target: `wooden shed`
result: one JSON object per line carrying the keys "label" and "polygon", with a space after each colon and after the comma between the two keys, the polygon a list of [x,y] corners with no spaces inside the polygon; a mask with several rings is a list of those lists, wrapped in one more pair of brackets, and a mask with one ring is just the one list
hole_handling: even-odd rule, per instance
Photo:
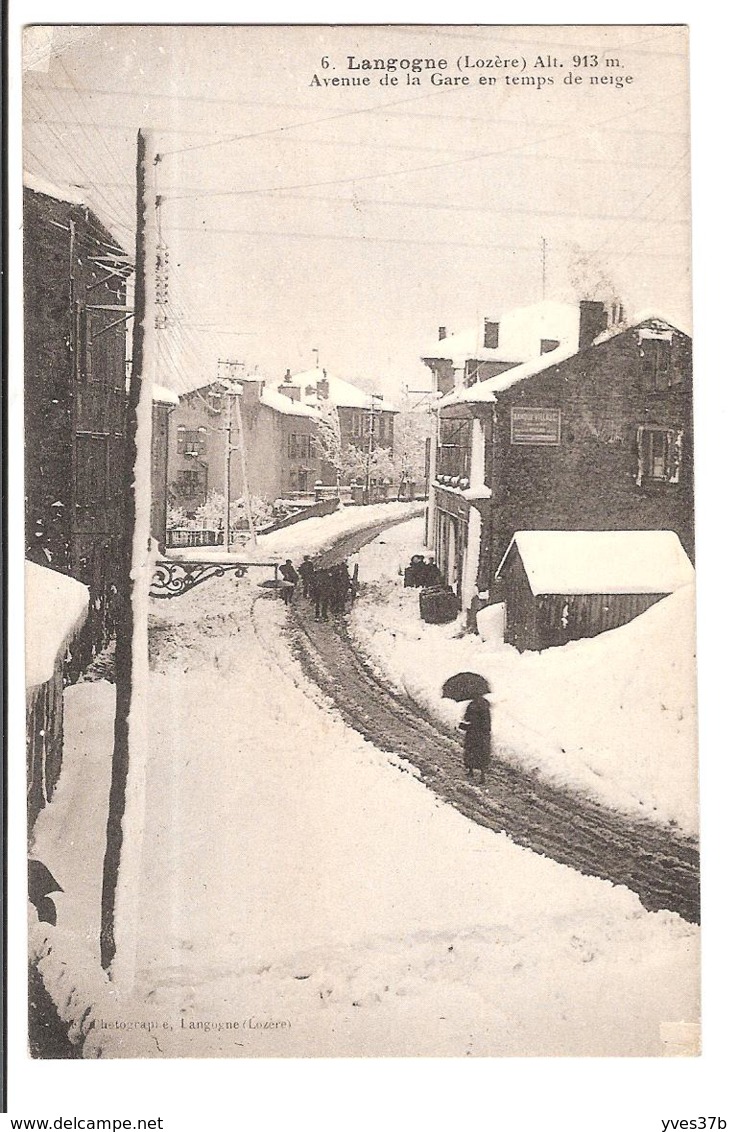
{"label": "wooden shed", "polygon": [[694,580],[694,569],[676,534],[670,531],[516,531],[495,575],[503,585],[505,600],[505,641],[520,650],[541,650],[600,633],[627,623],[669,593]]}

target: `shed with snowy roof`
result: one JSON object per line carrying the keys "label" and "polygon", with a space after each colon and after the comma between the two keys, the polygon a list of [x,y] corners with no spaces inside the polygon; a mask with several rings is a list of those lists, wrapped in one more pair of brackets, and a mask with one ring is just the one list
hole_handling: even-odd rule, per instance
{"label": "shed with snowy roof", "polygon": [[585,637],[590,637],[627,623],[662,598],[694,580],[694,569],[676,534],[670,531],[519,531],[515,533],[495,575],[503,587],[505,603],[505,640],[520,651],[545,649]]}

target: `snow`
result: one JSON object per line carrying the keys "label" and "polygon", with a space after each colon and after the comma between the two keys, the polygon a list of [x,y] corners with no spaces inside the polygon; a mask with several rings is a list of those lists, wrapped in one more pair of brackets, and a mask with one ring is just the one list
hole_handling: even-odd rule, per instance
{"label": "snow", "polygon": [[459,706],[441,698],[442,681],[457,671],[472,670],[486,675],[493,689],[493,735],[497,757],[628,814],[646,818],[691,835],[697,831],[695,638],[693,586],[685,585],[624,626],[599,635],[545,651],[520,653],[502,641],[503,621],[499,605],[479,615],[483,636],[464,633],[460,621],[447,625],[426,625],[419,620],[418,590],[402,588],[401,570],[413,553],[423,553],[421,521],[415,520],[383,534],[360,553],[360,572],[365,594],[350,616],[351,632],[372,664],[442,723],[455,726],[462,715]]}
{"label": "snow", "polygon": [[[135,987],[126,1000],[112,998],[80,964],[89,954],[96,891],[90,862],[103,863],[107,741],[115,710],[109,684],[80,685],[66,692],[69,737],[62,777],[34,848],[64,886],[58,930],[39,925],[32,937],[46,983],[81,1037],[86,1057],[178,1057],[663,1055],[667,1035],[697,1018],[698,929],[669,912],[647,913],[632,892],[559,865],[471,822],[428,790],[404,760],[379,751],[349,728],[305,676],[290,651],[290,610],[280,602],[257,598],[258,587],[231,574],[167,603],[153,602],[146,829],[143,852]],[[363,571],[388,589],[389,574],[419,546],[421,519],[383,533],[363,554]],[[417,600],[417,592],[394,588],[392,602],[377,605],[370,581],[356,606],[395,626],[397,594]],[[434,667],[435,655],[417,644],[423,665]],[[437,642],[449,655],[458,642],[440,635]]]}
{"label": "snow", "polygon": [[317,390],[317,384],[324,379],[328,381],[329,389],[327,400],[340,407],[370,409],[373,404],[376,411],[397,412],[389,400],[377,398],[373,400],[371,394],[347,381],[326,371],[321,367],[315,367],[291,376],[291,383],[301,388],[302,403],[314,406],[319,405],[321,400],[316,393],[306,394],[306,387],[311,386]]}
{"label": "snow", "polygon": [[[619,324],[613,325],[595,339],[593,345],[597,346],[626,331],[635,329],[639,330],[643,327],[647,331],[651,325],[655,328],[665,328],[665,332],[671,340],[671,331],[676,330],[684,334],[691,333],[684,329],[670,317],[666,317],[660,312],[652,310],[642,310],[633,318],[628,320],[627,324]],[[661,331],[657,330],[655,336],[660,336]],[[649,337],[648,333],[644,333],[643,337]]]}
{"label": "snow", "polygon": [[574,356],[578,351],[578,346],[564,345],[520,365],[511,368],[496,376],[468,387],[453,391],[445,396],[439,403],[440,407],[462,403],[494,403],[497,399],[496,394],[505,391],[519,382],[544,371]]}
{"label": "snow", "polygon": [[[451,360],[454,368],[461,368],[467,360],[513,362],[524,362],[538,359],[543,339],[558,341],[563,349],[569,348],[569,354],[577,351],[579,330],[579,308],[575,305],[546,300],[506,312],[499,319],[498,345],[494,348],[484,348],[484,320],[480,320],[474,327],[452,334],[436,342],[424,353],[423,357]],[[553,351],[543,357],[551,358]]]}
{"label": "snow", "polygon": [[[127,1002],[108,1000],[95,983],[68,984],[69,919],[60,927],[63,964],[52,985],[93,1008],[83,1028],[86,1057],[657,1055],[664,1053],[662,1027],[696,1019],[697,928],[671,913],[647,913],[629,890],[579,875],[473,823],[435,797],[399,758],[379,752],[348,728],[304,676],[287,649],[288,610],[280,602],[257,601],[248,580],[220,579],[161,608],[156,604],[147,796],[161,802],[149,806],[144,850],[136,986]],[[63,772],[83,782],[84,729],[113,718],[104,685],[88,685],[90,701],[72,701],[82,730]],[[85,808],[66,814],[68,839],[88,835]],[[65,874],[71,903],[76,879]]]}
{"label": "snow", "polygon": [[675,532],[646,530],[642,531],[518,531],[513,537],[495,575],[501,577],[513,545],[517,547],[533,594],[646,594],[671,593],[680,587],[694,583],[694,569]]}
{"label": "snow", "polygon": [[152,391],[152,397],[155,402],[162,404],[169,404],[175,406],[179,404],[179,398],[178,394],[165,386],[154,384]]}
{"label": "snow", "polygon": [[260,397],[260,403],[284,415],[290,415],[318,419],[319,413],[308,405],[294,401],[274,388],[266,386],[263,390]]}
{"label": "snow", "polygon": [[30,688],[43,684],[52,678],[55,664],[60,655],[85,620],[89,597],[89,588],[72,578],[26,560],[25,566],[26,686]]}
{"label": "snow", "polygon": [[69,186],[60,187],[24,170],[23,177],[23,186],[36,193],[48,196],[61,202],[88,207],[87,202],[80,191]]}
{"label": "snow", "polygon": [[425,509],[425,502],[419,501],[414,503],[394,502],[341,508],[327,516],[307,518],[290,526],[266,535],[260,535],[257,548],[249,543],[238,550],[230,553],[214,548],[190,548],[167,555],[172,560],[187,560],[223,562],[240,560],[267,564],[280,560],[286,555],[294,559],[300,555],[314,555],[328,550],[342,537],[355,532],[380,526],[386,520],[399,522]]}
{"label": "snow", "polygon": [[[561,343],[558,348],[517,365],[496,376],[468,387],[455,390],[445,396],[438,404],[442,407],[448,405],[463,403],[494,403],[497,399],[496,395],[527,379],[568,360],[579,352],[578,338],[572,335],[560,339]],[[592,345],[596,347],[619,335],[648,323],[667,323],[659,316],[643,312],[627,324],[617,323],[612,325],[594,340]],[[474,357],[481,357],[482,353],[500,356],[499,351],[477,351]],[[553,334],[549,337],[561,337]],[[447,356],[443,354],[434,356]]]}

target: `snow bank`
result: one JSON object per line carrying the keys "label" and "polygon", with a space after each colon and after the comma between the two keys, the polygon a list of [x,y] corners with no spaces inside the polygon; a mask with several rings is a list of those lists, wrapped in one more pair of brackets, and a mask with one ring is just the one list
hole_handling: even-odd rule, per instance
{"label": "snow bank", "polygon": [[[145,850],[137,996],[117,1018],[142,1027],[139,1056],[151,1056],[151,1039],[164,1057],[599,1055],[662,1055],[661,1023],[697,1018],[695,980],[698,930],[670,913],[647,914],[630,891],[565,868],[470,822],[423,786],[402,759],[380,752],[351,730],[304,675],[289,650],[290,612],[281,602],[258,601],[250,614],[249,581],[223,579],[165,606],[170,651],[159,659],[153,676],[149,797],[164,801],[150,810]],[[101,1016],[85,1046],[107,1057],[130,1056],[132,1038]],[[178,645],[180,626],[201,630],[191,645]],[[384,545],[387,570],[401,564],[392,547]]]}
{"label": "snow bank", "polygon": [[[64,886],[56,932],[40,926],[31,945],[69,1025],[76,1024],[87,1057],[484,1056],[657,1056],[666,1053],[663,1027],[697,1022],[698,929],[670,912],[647,913],[629,890],[564,867],[470,821],[427,789],[402,759],[376,749],[348,727],[305,676],[290,650],[290,610],[280,601],[254,600],[259,590],[251,581],[228,576],[196,589],[173,602],[152,602],[158,642],[151,679],[146,833],[143,857],[136,985],[129,999],[112,998],[97,971],[80,971],[84,958],[95,965],[86,912],[73,918],[69,903],[101,862],[111,705],[109,684],[75,686],[66,711],[76,723],[45,832],[34,848]],[[397,597],[417,608],[417,592],[388,584],[412,552],[424,553],[418,520],[382,534],[363,554],[368,581],[358,605],[383,613],[402,637]],[[469,647],[470,638],[454,640],[454,627],[432,626],[440,652]],[[425,665],[431,653],[415,647]]]}
{"label": "snow bank", "polygon": [[426,503],[420,501],[412,503],[381,503],[372,505],[340,508],[329,515],[309,518],[269,534],[259,536],[257,548],[250,544],[229,553],[217,548],[193,548],[169,553],[168,557],[179,560],[233,561],[240,559],[268,563],[289,556],[294,560],[306,554],[314,555],[328,551],[343,536],[380,527],[387,522],[398,522],[424,511]]}
{"label": "snow bank", "polygon": [[360,575],[366,587],[350,618],[351,629],[362,649],[391,680],[446,725],[456,726],[461,708],[440,698],[442,681],[458,670],[471,669],[485,674],[493,687],[493,727],[497,757],[541,774],[553,782],[580,791],[616,809],[677,827],[689,835],[697,831],[696,723],[694,587],[685,586],[624,627],[544,652],[521,654],[500,642],[499,610],[482,616],[484,638],[463,632],[459,621],[447,626],[430,626],[420,622],[417,590],[403,590],[397,567],[420,549],[421,524],[415,521],[386,532],[361,552]]}
{"label": "snow bank", "polygon": [[71,641],[74,635],[84,622],[89,598],[89,589],[74,579],[26,560],[25,567],[25,634],[26,688],[39,686],[52,678],[55,664],[59,655]]}

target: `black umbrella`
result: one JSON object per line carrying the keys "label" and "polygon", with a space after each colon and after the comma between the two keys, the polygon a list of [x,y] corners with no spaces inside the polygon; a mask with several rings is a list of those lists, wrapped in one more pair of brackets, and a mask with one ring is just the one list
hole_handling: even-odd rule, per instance
{"label": "black umbrella", "polygon": [[442,697],[460,702],[471,700],[491,692],[491,688],[486,678],[478,673],[468,671],[459,673],[447,679],[443,685],[442,692]]}

